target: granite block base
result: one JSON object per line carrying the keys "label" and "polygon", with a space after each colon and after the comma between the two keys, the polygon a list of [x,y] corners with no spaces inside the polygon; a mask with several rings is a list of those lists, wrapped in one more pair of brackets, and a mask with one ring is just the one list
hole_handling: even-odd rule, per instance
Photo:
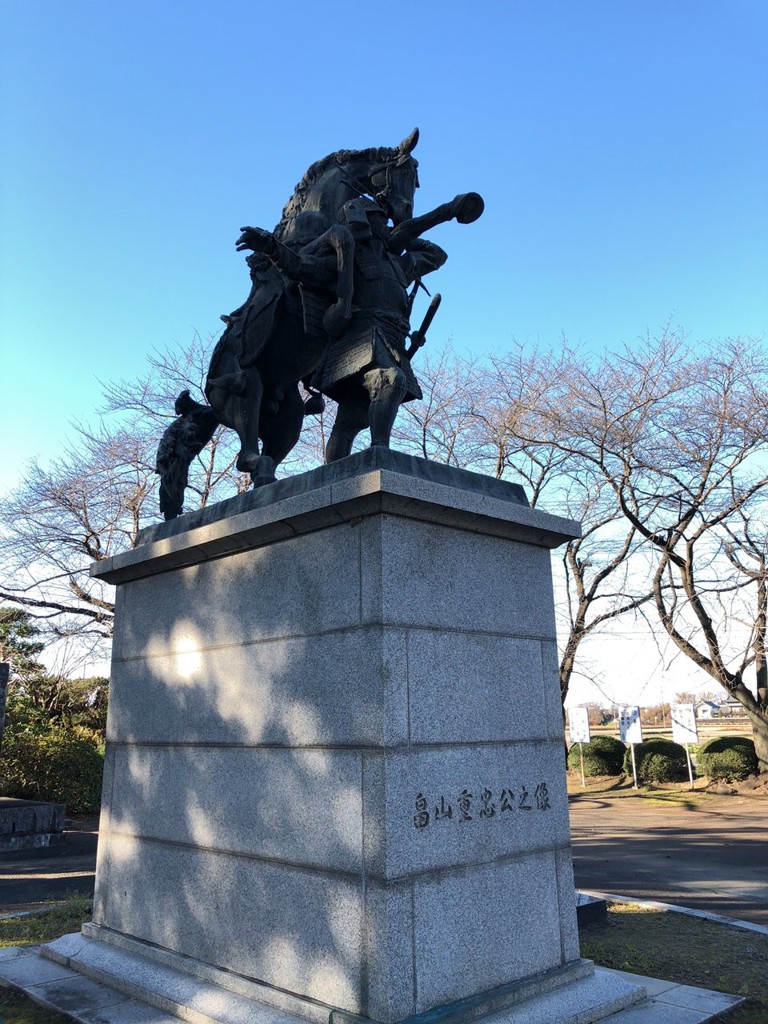
{"label": "granite block base", "polygon": [[569,830],[549,550],[578,534],[578,524],[530,509],[517,486],[374,450],[145,532],[138,547],[97,565],[94,573],[118,586],[105,774],[93,923],[86,931],[98,948],[137,941],[147,957],[177,957],[293,1001],[284,1011],[310,1017],[309,1006],[388,1024],[443,1013],[466,1015],[486,1000],[585,970],[579,956]]}

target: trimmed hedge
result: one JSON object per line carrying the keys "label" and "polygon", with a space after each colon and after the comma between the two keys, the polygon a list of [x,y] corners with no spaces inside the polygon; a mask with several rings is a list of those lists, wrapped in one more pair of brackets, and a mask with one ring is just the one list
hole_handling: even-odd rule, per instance
{"label": "trimmed hedge", "polygon": [[98,812],[100,804],[104,758],[91,739],[75,731],[58,729],[42,733],[27,731],[17,733],[6,732],[3,738],[2,755],[0,759],[0,774],[3,795],[25,799],[54,801],[65,803],[69,814],[74,816]]}
{"label": "trimmed hedge", "polygon": [[[620,776],[623,772],[623,760],[627,749],[621,741],[611,736],[598,736],[583,746],[584,770],[585,776],[593,777],[598,776]],[[570,747],[567,760],[568,768],[577,771],[581,771],[579,744],[575,743]]]}
{"label": "trimmed hedge", "polygon": [[[681,781],[688,778],[687,758],[685,748],[671,740],[659,737],[635,745],[635,761],[638,783],[644,783]],[[624,772],[632,776],[632,750],[627,749],[624,759]]]}
{"label": "trimmed hedge", "polygon": [[712,779],[720,779],[730,782],[739,781],[758,772],[758,763],[753,740],[743,737],[720,737],[709,740],[698,748],[696,757],[697,767],[697,774]]}

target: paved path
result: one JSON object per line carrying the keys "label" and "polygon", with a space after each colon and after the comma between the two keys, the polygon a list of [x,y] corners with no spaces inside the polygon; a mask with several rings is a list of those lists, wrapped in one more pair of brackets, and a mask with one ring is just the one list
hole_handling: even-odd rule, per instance
{"label": "paved path", "polygon": [[0,858],[0,913],[31,909],[52,899],[63,899],[71,893],[89,895],[93,894],[96,853],[98,818],[69,824],[66,833],[66,843],[52,847],[47,851],[36,851],[31,855],[17,855]]}
{"label": "paved path", "polygon": [[768,800],[735,796],[706,798],[706,802],[682,806],[626,795],[582,795],[571,798],[571,817],[576,887],[691,907],[768,926]]}

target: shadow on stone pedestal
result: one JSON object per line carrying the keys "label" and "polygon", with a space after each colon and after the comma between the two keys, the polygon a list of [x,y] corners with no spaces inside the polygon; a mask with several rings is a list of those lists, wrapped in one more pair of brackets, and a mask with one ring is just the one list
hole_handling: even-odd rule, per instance
{"label": "shadow on stone pedestal", "polygon": [[[644,989],[597,975],[579,956],[565,780],[549,550],[578,534],[578,524],[528,508],[520,487],[376,449],[145,531],[137,547],[96,566],[93,573],[118,586],[107,748],[94,915],[83,936],[46,952],[85,973],[102,971],[120,988],[120,957],[145,965],[143,977],[168,970],[253,1002],[252,1020],[287,1013],[313,1020],[469,1020],[503,1008],[507,1019],[559,1021],[592,1021],[644,997]],[[170,1002],[147,982],[141,998],[167,1009]]]}

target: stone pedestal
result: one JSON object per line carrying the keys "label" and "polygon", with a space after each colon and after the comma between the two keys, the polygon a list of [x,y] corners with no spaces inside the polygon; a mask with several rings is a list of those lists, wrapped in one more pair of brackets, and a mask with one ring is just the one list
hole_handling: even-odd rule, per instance
{"label": "stone pedestal", "polygon": [[277,1008],[318,1021],[349,1013],[389,1024],[430,1011],[469,1018],[590,974],[591,965],[579,959],[565,780],[549,549],[578,534],[577,524],[530,509],[519,487],[375,449],[146,531],[136,548],[96,567],[96,575],[118,585],[105,781],[93,923],[84,935],[212,981]]}
{"label": "stone pedestal", "polygon": [[18,799],[3,797],[0,800],[0,857],[11,858],[17,855],[26,856],[34,850],[44,853],[52,847],[64,843],[65,804]]}

